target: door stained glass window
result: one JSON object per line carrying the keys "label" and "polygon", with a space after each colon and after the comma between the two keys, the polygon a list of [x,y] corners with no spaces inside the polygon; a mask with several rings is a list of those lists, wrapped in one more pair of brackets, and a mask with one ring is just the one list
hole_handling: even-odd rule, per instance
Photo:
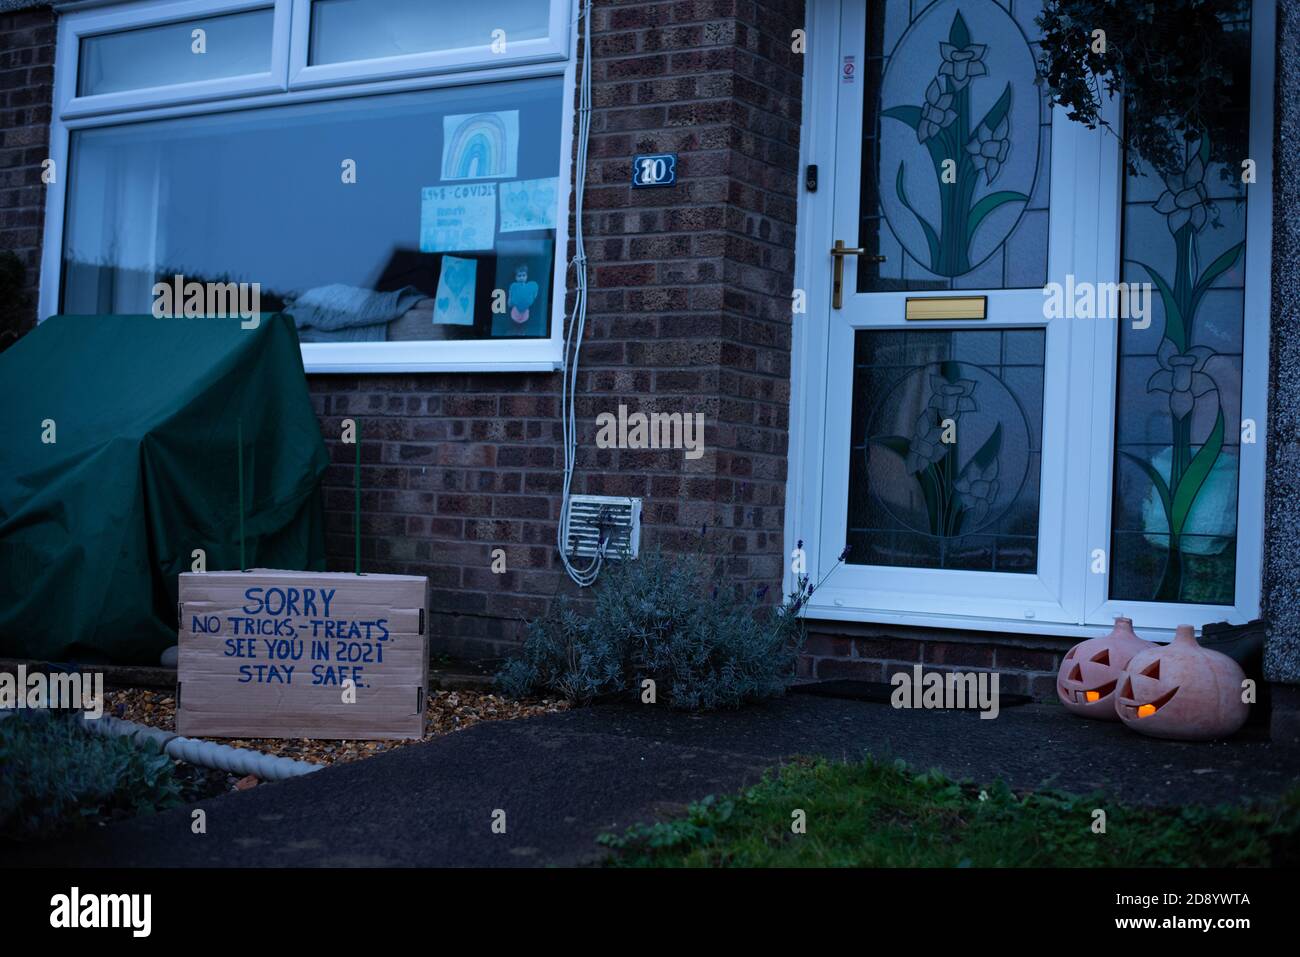
{"label": "door stained glass window", "polygon": [[[1153,291],[1149,323],[1120,323],[1110,590],[1111,599],[1232,605],[1235,599],[1238,472],[1240,447],[1247,201],[1240,168],[1212,161],[1209,137],[1204,136],[1187,143],[1182,168],[1163,177],[1136,157],[1128,157],[1138,168],[1126,177],[1123,228],[1123,278],[1130,283],[1151,283]],[[1232,23],[1223,62],[1236,73],[1239,107],[1228,127],[1238,145],[1230,155],[1248,157],[1250,5],[1241,3],[1241,17]]]}
{"label": "door stained glass window", "polygon": [[859,245],[886,259],[878,264],[865,257],[858,261],[858,291],[1033,288],[1046,283],[1051,134],[1051,111],[1038,80],[1035,18],[1042,10],[1041,0],[868,0],[866,29],[861,199]]}
{"label": "door stained glass window", "polygon": [[952,331],[857,330],[855,344],[848,524],[849,563],[1033,574],[1037,569],[1045,329]]}

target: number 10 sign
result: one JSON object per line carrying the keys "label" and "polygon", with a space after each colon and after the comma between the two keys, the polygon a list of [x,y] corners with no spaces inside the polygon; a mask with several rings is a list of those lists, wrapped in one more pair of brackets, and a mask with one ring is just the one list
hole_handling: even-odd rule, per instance
{"label": "number 10 sign", "polygon": [[632,187],[658,187],[675,185],[677,156],[675,153],[638,155],[634,157],[632,169]]}

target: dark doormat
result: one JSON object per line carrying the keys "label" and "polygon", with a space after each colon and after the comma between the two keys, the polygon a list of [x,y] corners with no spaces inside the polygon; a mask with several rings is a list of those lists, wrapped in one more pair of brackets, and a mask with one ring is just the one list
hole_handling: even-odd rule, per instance
{"label": "dark doormat", "polygon": [[[885,704],[890,704],[895,687],[889,683],[850,679],[838,679],[797,684],[788,689],[790,693],[803,694],[825,697]],[[1031,703],[1033,699],[1025,694],[999,692],[999,709],[1009,708]]]}

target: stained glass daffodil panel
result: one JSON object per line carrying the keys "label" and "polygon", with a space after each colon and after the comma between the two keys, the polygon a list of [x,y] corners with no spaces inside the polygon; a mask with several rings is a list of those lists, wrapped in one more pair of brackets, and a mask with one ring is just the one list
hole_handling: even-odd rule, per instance
{"label": "stained glass daffodil panel", "polygon": [[1047,279],[1051,129],[1051,110],[1038,79],[1035,17],[1042,12],[1042,0],[867,0],[859,244],[884,259],[881,263],[859,259],[858,291],[1040,288]]}
{"label": "stained glass daffodil panel", "polygon": [[1045,332],[1044,328],[958,331],[858,330],[855,343],[848,525],[849,563],[1030,574],[1037,572],[1042,421],[1043,415]]}
{"label": "stained glass daffodil panel", "polygon": [[1242,3],[1243,18],[1232,25],[1222,61],[1234,71],[1239,100],[1220,130],[1237,144],[1224,154],[1205,134],[1187,143],[1179,168],[1161,174],[1132,154],[1126,179],[1122,245],[1124,281],[1150,284],[1152,304],[1148,320],[1120,323],[1110,590],[1111,599],[1231,605],[1235,599],[1239,451],[1243,436],[1241,406],[1247,206],[1242,166],[1212,159],[1216,156],[1248,157],[1249,35],[1248,4]]}

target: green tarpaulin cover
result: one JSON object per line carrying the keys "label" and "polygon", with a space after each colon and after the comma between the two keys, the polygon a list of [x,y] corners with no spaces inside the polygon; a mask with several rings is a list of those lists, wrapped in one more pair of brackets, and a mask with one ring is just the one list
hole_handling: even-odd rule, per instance
{"label": "green tarpaulin cover", "polygon": [[207,570],[240,568],[239,433],[242,426],[245,566],[324,570],[323,512],[319,481],[329,461],[307,389],[296,332],[289,317],[277,314],[246,330],[237,319],[157,319],[150,316],[52,316],[0,356],[0,656],[61,661],[157,664],[160,653],[176,641],[177,574],[192,570],[196,548],[205,551]]}

